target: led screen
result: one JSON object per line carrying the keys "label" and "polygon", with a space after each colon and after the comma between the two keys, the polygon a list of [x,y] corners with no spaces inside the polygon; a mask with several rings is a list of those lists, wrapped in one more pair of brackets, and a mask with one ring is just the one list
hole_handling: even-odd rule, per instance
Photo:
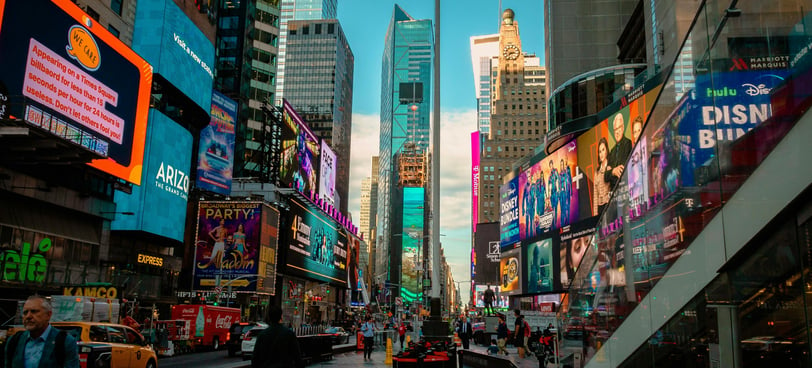
{"label": "led screen", "polygon": [[319,197],[331,205],[335,206],[336,194],[336,182],[337,158],[335,153],[324,140],[321,143],[321,160],[319,180]]}
{"label": "led screen", "polygon": [[139,1],[136,7],[135,24],[133,38],[133,49],[153,65],[155,73],[159,74],[192,100],[205,111],[209,111],[211,107],[211,89],[213,82],[214,47],[205,35],[181,10],[172,0]]}
{"label": "led screen", "polygon": [[319,142],[317,138],[291,105],[285,100],[283,106],[282,157],[280,172],[280,180],[285,184],[309,195],[311,191],[316,192],[319,160]]}
{"label": "led screen", "polygon": [[[220,277],[220,285],[224,291],[229,284],[233,291],[257,291],[256,278],[247,276],[258,274],[261,248],[260,235],[262,228],[262,214],[263,204],[259,202],[213,202],[201,201],[199,205],[195,237],[194,290],[213,290],[217,286],[217,278]],[[265,249],[266,260],[269,255]]]}
{"label": "led screen", "polygon": [[492,304],[494,308],[509,308],[509,300],[507,296],[502,294],[500,286],[491,284],[492,285],[475,285],[475,292],[476,308],[484,308],[484,293],[487,288],[490,287],[494,293],[495,298]]}
{"label": "led screen", "polygon": [[473,272],[473,279],[476,284],[488,284],[495,285],[499,283],[499,268],[500,252],[499,229],[499,223],[482,223],[476,225],[476,231],[474,234],[474,250],[475,254]]}
{"label": "led screen", "polygon": [[520,240],[519,219],[520,214],[519,201],[518,178],[513,178],[500,187],[500,238],[501,244],[507,247],[512,245]]}
{"label": "led screen", "polygon": [[555,278],[556,265],[555,262],[553,240],[548,238],[531,243],[522,247],[525,252],[524,258],[526,263],[526,278],[527,282],[524,289],[526,293],[534,294],[551,292],[556,289]]}
{"label": "led screen", "polygon": [[565,227],[578,220],[579,209],[578,192],[582,176],[578,170],[576,144],[574,140],[547,156],[520,173],[518,177],[519,231],[521,239],[532,239],[554,229]]}
{"label": "led screen", "polygon": [[359,262],[363,244],[357,236],[350,234],[349,237],[349,248],[347,272],[347,284],[350,291],[350,295],[351,305],[355,305],[358,306],[363,305],[362,288],[363,287],[362,282],[363,272]]}
{"label": "led screen", "polygon": [[500,262],[500,285],[502,292],[506,295],[516,295],[522,293],[521,286],[521,271],[522,267],[521,256],[521,248],[515,248],[502,252]]}
{"label": "led screen", "polygon": [[237,115],[237,103],[218,92],[213,90],[211,108],[211,119],[208,126],[201,130],[198,151],[197,186],[202,189],[225,195],[230,194],[233,170],[235,139],[235,127]]}
{"label": "led screen", "polygon": [[258,276],[256,290],[259,292],[275,295],[275,284],[277,273],[278,245],[279,225],[280,215],[278,210],[263,204],[262,211],[262,227],[260,233],[260,245],[258,271]]}
{"label": "led screen", "polygon": [[560,282],[564,290],[567,289],[570,283],[573,279],[577,270],[586,251],[591,243],[592,235],[590,232],[589,235],[561,237],[561,244],[559,248],[560,258]]}
{"label": "led screen", "polygon": [[479,188],[480,178],[480,135],[478,131],[471,133],[471,154],[472,160],[471,171],[472,205],[472,213],[473,219],[472,224],[475,228],[478,221]]}
{"label": "led screen", "polygon": [[92,166],[136,185],[140,184],[144,153],[150,88],[152,83],[152,69],[149,64],[70,1],[65,0],[49,1],[42,0],[20,1],[0,1],[0,66],[0,92],[13,97],[23,96],[27,99],[22,103],[8,104],[7,115],[19,117],[31,124],[107,157],[91,162]]}
{"label": "led screen", "polygon": [[403,189],[403,224],[401,240],[402,250],[401,295],[404,302],[418,300],[422,300],[422,291],[420,287],[420,279],[424,275],[418,271],[419,265],[424,267],[423,256],[423,247],[426,247],[424,236],[424,209],[425,203],[424,192],[424,188],[416,187],[407,187]]}
{"label": "led screen", "polygon": [[[147,157],[142,179],[143,186],[134,186],[130,194],[119,191],[114,192],[118,213],[111,225],[111,230],[121,230],[144,231],[183,242],[189,184],[189,173],[192,157],[192,134],[183,127],[158,111],[150,108],[149,117],[148,140],[145,151]],[[130,217],[119,212],[134,212]]]}
{"label": "led screen", "polygon": [[290,199],[290,216],[292,223],[286,242],[287,266],[295,272],[326,281],[339,283],[346,286],[347,282],[348,239],[344,231],[332,220],[318,209],[308,207],[296,200]]}

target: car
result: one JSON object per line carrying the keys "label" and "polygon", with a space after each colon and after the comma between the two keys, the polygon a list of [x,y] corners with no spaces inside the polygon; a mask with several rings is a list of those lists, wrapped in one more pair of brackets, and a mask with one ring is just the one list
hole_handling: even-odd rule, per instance
{"label": "car", "polygon": [[242,350],[242,343],[244,334],[250,330],[257,327],[268,328],[267,324],[263,322],[236,322],[230,326],[228,335],[227,337],[226,346],[228,350],[228,356],[232,357]]}
{"label": "car", "polygon": [[105,344],[110,346],[112,350],[111,366],[116,367],[145,368],[157,368],[157,354],[142,335],[130,327],[118,324],[95,322],[50,322],[53,327],[65,331],[73,336],[76,340],[84,343]]}
{"label": "car", "polygon": [[332,344],[335,345],[345,344],[349,343],[349,338],[350,334],[345,330],[341,327],[329,327],[320,335],[325,336],[330,336]]}
{"label": "car", "polygon": [[256,327],[247,331],[243,336],[241,344],[241,348],[242,356],[243,360],[248,360],[252,358],[254,349],[256,342],[257,336],[266,328],[262,327]]}

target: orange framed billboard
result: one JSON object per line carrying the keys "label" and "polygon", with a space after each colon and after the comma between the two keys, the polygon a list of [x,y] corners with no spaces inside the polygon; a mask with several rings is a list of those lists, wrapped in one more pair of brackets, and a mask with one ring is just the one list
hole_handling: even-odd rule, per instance
{"label": "orange framed billboard", "polygon": [[69,140],[72,136],[83,137],[74,142],[105,157],[91,162],[91,166],[136,185],[140,185],[141,180],[152,75],[152,67],[131,49],[69,0],[38,0],[18,1],[0,0],[0,66],[0,93],[15,102],[10,105],[9,117],[22,120],[40,129],[74,132],[68,136],[56,134]]}

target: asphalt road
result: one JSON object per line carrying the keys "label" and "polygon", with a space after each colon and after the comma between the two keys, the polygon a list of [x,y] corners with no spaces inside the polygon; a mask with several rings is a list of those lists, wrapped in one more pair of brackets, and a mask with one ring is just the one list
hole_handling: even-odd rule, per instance
{"label": "asphalt road", "polygon": [[193,367],[198,368],[217,367],[228,368],[245,367],[250,366],[250,361],[243,361],[242,356],[238,356],[229,358],[227,350],[223,350],[183,354],[171,357],[159,357],[158,368],[168,368]]}

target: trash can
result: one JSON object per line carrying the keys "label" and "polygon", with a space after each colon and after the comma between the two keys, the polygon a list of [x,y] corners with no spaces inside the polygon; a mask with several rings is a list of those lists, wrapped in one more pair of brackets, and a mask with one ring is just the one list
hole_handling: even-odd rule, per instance
{"label": "trash can", "polygon": [[111,368],[112,347],[109,345],[94,343],[86,343],[81,342],[77,343],[78,347],[80,366],[82,368]]}

